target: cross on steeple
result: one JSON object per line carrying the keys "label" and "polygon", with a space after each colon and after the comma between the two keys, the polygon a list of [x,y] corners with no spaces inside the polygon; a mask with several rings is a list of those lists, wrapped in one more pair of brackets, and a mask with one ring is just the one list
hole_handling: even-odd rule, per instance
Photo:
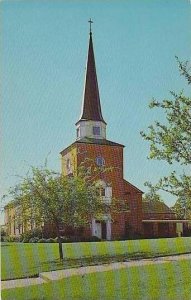
{"label": "cross on steeple", "polygon": [[91,25],[93,22],[91,19],[91,17],[88,22],[90,23],[90,35],[92,33],[91,29]]}

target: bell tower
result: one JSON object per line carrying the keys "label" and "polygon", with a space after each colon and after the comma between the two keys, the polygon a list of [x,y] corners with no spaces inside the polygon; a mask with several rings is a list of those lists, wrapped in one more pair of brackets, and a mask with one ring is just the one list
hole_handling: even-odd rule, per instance
{"label": "bell tower", "polygon": [[[113,211],[100,216],[95,216],[90,219],[90,225],[85,228],[84,236],[96,236],[99,238],[109,240],[124,236],[126,227],[127,220],[133,227],[133,231],[141,231],[142,214],[141,192],[123,179],[123,153],[124,145],[111,141],[106,138],[106,123],[102,115],[101,104],[98,85],[91,27],[93,21],[90,19],[89,45],[87,59],[85,79],[82,106],[80,118],[76,124],[77,136],[75,141],[61,152],[62,168],[62,174],[69,176],[75,176],[79,167],[83,165],[86,169],[93,182],[94,181],[101,187],[100,194],[107,205],[116,199],[121,202],[124,207],[130,207],[131,210],[123,211],[117,214]],[[94,169],[100,170],[99,174],[94,174]]]}
{"label": "bell tower", "polygon": [[76,124],[77,140],[85,138],[102,139],[106,139],[106,123],[103,118],[101,108],[98,84],[97,78],[95,61],[93,45],[91,25],[93,23],[91,19],[89,21],[90,25],[89,40],[89,45],[87,61],[86,68],[85,83],[84,87],[83,100],[80,119]]}

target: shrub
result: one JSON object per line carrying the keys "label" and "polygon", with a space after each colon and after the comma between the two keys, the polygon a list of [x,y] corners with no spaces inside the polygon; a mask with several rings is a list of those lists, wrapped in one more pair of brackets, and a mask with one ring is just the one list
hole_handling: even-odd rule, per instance
{"label": "shrub", "polygon": [[46,239],[46,242],[49,243],[55,243],[56,242],[55,239],[51,238]]}
{"label": "shrub", "polygon": [[[68,237],[62,236],[61,238],[61,242],[64,243],[70,242],[70,239]],[[54,241],[54,242],[58,243],[58,237],[57,237],[53,239]]]}
{"label": "shrub", "polygon": [[30,238],[29,243],[36,243],[40,240],[39,239],[38,237],[32,237],[34,238]]}
{"label": "shrub", "polygon": [[53,238],[50,238],[49,241],[50,243],[54,243],[55,242]]}
{"label": "shrub", "polygon": [[24,243],[28,243],[29,241],[29,239],[27,238],[23,238],[22,242]]}
{"label": "shrub", "polygon": [[[65,237],[67,236],[62,236],[61,238],[61,242],[64,243],[69,243],[84,242],[97,242],[102,240],[96,236],[84,237],[77,236],[73,236]],[[50,243],[50,240],[52,240],[57,243],[58,243],[58,237],[57,237],[53,239],[48,239]]]}
{"label": "shrub", "polygon": [[46,239],[42,238],[38,240],[38,243],[46,243],[48,241]]}
{"label": "shrub", "polygon": [[75,236],[71,236],[68,238],[68,242],[72,243],[76,242],[80,242],[84,240],[83,237]]}
{"label": "shrub", "polygon": [[84,241],[87,242],[97,242],[102,240],[96,236],[90,236],[92,237],[88,237],[84,238]]}
{"label": "shrub", "polygon": [[14,238],[13,236],[13,241],[16,242],[20,242],[21,241],[20,236],[15,236]]}
{"label": "shrub", "polygon": [[21,240],[24,242],[30,242],[28,241],[32,238],[38,237],[39,239],[42,238],[42,229],[38,228],[35,228],[35,229],[28,231],[27,231],[22,234],[21,235]]}
{"label": "shrub", "polygon": [[62,242],[63,243],[70,243],[71,242],[69,237],[63,236],[62,238],[61,236]]}
{"label": "shrub", "polygon": [[4,242],[20,242],[20,236],[7,236],[5,237],[4,238]]}

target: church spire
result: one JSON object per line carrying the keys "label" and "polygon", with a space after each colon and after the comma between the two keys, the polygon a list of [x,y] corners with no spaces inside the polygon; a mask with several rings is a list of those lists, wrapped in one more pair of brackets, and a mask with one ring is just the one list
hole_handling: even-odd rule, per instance
{"label": "church spire", "polygon": [[88,55],[86,70],[85,85],[83,99],[82,111],[79,122],[80,120],[84,120],[101,121],[105,123],[105,122],[102,115],[98,84],[97,79],[95,60],[94,56],[93,43],[92,37],[91,24],[94,22],[90,19],[88,22],[90,23],[90,31]]}
{"label": "church spire", "polygon": [[92,29],[91,31],[92,19],[89,20],[90,25],[89,40],[89,45],[87,62],[86,71],[84,91],[83,97],[82,110],[81,115],[79,120],[76,124],[77,128],[77,140],[85,138],[102,139],[106,139],[106,123],[103,118],[101,108],[98,84],[97,79],[96,68],[94,54],[92,36]]}

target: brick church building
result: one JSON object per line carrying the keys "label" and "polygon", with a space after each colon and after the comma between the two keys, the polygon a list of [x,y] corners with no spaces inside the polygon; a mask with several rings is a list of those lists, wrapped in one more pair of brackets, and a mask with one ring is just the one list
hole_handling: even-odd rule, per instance
{"label": "brick church building", "polygon": [[95,236],[106,240],[139,236],[151,237],[152,236],[176,236],[176,222],[174,213],[164,204],[158,204],[158,211],[154,208],[152,204],[143,202],[142,197],[143,192],[138,188],[124,179],[123,165],[124,157],[123,153],[124,145],[111,141],[107,139],[107,124],[102,114],[101,104],[99,92],[95,61],[91,28],[90,25],[89,47],[88,52],[84,90],[82,108],[80,117],[76,124],[76,141],[61,152],[62,164],[62,171],[64,175],[70,175],[75,173],[75,169],[86,159],[90,159],[94,162],[95,166],[103,166],[107,168],[112,168],[112,172],[106,172],[97,179],[102,186],[102,191],[103,201],[111,201],[111,197],[121,200],[127,209],[123,212],[103,216],[102,218],[92,220],[90,227],[85,229],[85,235]]}
{"label": "brick church building", "polygon": [[[108,240],[133,238],[138,237],[148,238],[153,237],[172,237],[182,233],[183,225],[187,220],[177,220],[175,215],[169,207],[163,203],[154,203],[151,201],[145,202],[142,198],[143,192],[138,188],[123,178],[124,171],[123,170],[124,154],[123,156],[124,145],[111,141],[107,139],[107,124],[102,114],[94,54],[91,26],[91,19],[90,21],[90,28],[89,45],[87,61],[85,82],[83,98],[82,109],[80,117],[76,124],[76,141],[66,148],[61,151],[62,173],[67,176],[75,175],[75,170],[88,159],[97,167],[111,168],[111,172],[102,172],[96,179],[101,187],[101,195],[104,201],[110,202],[112,198],[120,201],[126,209],[118,213],[114,212],[91,220],[90,225],[85,228],[83,233],[86,237],[95,236],[101,239]],[[5,225],[7,229],[7,233],[12,236],[20,235],[25,230],[22,225],[22,231],[17,227],[15,216],[16,207],[11,208],[8,204],[5,208]],[[63,228],[63,236],[67,230]]]}

